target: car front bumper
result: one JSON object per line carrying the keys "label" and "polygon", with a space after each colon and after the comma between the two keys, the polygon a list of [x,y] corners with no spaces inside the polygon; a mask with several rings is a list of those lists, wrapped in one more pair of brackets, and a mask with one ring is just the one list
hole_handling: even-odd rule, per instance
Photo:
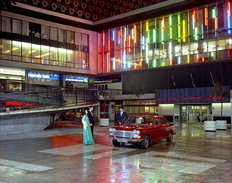
{"label": "car front bumper", "polygon": [[117,140],[118,142],[131,143],[139,143],[143,141],[143,139],[137,138],[125,138],[113,136],[109,136],[109,138],[113,140]]}

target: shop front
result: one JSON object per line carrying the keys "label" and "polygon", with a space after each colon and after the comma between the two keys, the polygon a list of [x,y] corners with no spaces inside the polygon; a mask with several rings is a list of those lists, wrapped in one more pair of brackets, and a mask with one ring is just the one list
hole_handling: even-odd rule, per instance
{"label": "shop front", "polygon": [[[207,120],[212,120],[219,115],[214,112],[219,109],[221,105],[215,105],[218,104],[223,103],[223,105],[230,104],[230,96],[228,95],[225,97],[214,95],[211,87],[206,87],[204,88],[189,88],[181,89],[159,90],[156,91],[156,103],[159,104],[159,114],[172,118],[174,122],[192,123],[196,123],[203,122]],[[226,86],[222,89],[226,90],[230,88]],[[232,116],[229,114],[225,114],[227,115],[223,117]]]}
{"label": "shop front", "polygon": [[10,91],[21,91],[23,90],[23,86],[22,83],[24,82],[25,78],[25,70],[23,69],[14,68],[4,67],[0,67],[0,90],[3,91],[5,90]]}

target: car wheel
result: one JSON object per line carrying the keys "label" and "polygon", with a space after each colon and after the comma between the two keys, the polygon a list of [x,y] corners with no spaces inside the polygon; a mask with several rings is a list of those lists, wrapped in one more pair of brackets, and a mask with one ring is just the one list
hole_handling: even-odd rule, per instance
{"label": "car wheel", "polygon": [[141,144],[141,148],[143,149],[147,149],[149,145],[149,137],[150,136],[146,135],[142,143]]}
{"label": "car wheel", "polygon": [[117,140],[112,140],[113,145],[116,146],[120,146],[120,142],[117,142]]}
{"label": "car wheel", "polygon": [[173,138],[173,132],[171,131],[168,138],[166,138],[167,143],[168,142],[172,142]]}

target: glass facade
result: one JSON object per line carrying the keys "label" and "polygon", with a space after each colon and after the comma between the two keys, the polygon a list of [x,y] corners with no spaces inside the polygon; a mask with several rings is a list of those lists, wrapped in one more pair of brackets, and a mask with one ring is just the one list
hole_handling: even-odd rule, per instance
{"label": "glass facade", "polygon": [[229,1],[220,2],[210,4],[161,17],[155,17],[151,19],[103,31],[99,34],[98,49],[98,73],[105,73],[126,71],[169,66],[188,64],[193,64],[201,62],[206,62],[224,60],[228,60],[232,58],[232,37],[231,2]]}
{"label": "glass facade", "polygon": [[86,34],[60,29],[56,27],[52,27],[48,26],[5,17],[0,17],[1,23],[0,30],[1,28],[0,45],[0,59],[11,60],[31,63],[42,64],[65,67],[72,67],[80,69],[89,69],[89,36]]}

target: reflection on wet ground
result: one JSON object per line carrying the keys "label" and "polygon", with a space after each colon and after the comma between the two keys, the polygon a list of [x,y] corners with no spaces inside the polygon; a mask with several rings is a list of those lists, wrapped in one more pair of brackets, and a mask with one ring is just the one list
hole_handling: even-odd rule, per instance
{"label": "reflection on wet ground", "polygon": [[232,182],[232,141],[231,130],[212,132],[204,132],[202,124],[184,124],[177,127],[177,133],[172,143],[168,143],[164,140],[153,143],[147,150],[141,149],[137,146],[127,145],[115,148],[108,137],[108,128],[104,127],[96,127],[95,134],[95,145],[83,146],[82,141],[82,129],[78,127],[66,129],[62,129],[62,135],[58,132],[52,132],[52,135],[46,135],[52,131],[46,131],[35,137],[37,138],[22,138],[21,134],[19,140],[5,140],[0,141],[0,183],[60,183],[76,183],[101,182],[106,183],[110,182],[121,183],[141,183],[139,182],[151,183],[228,183]]}

